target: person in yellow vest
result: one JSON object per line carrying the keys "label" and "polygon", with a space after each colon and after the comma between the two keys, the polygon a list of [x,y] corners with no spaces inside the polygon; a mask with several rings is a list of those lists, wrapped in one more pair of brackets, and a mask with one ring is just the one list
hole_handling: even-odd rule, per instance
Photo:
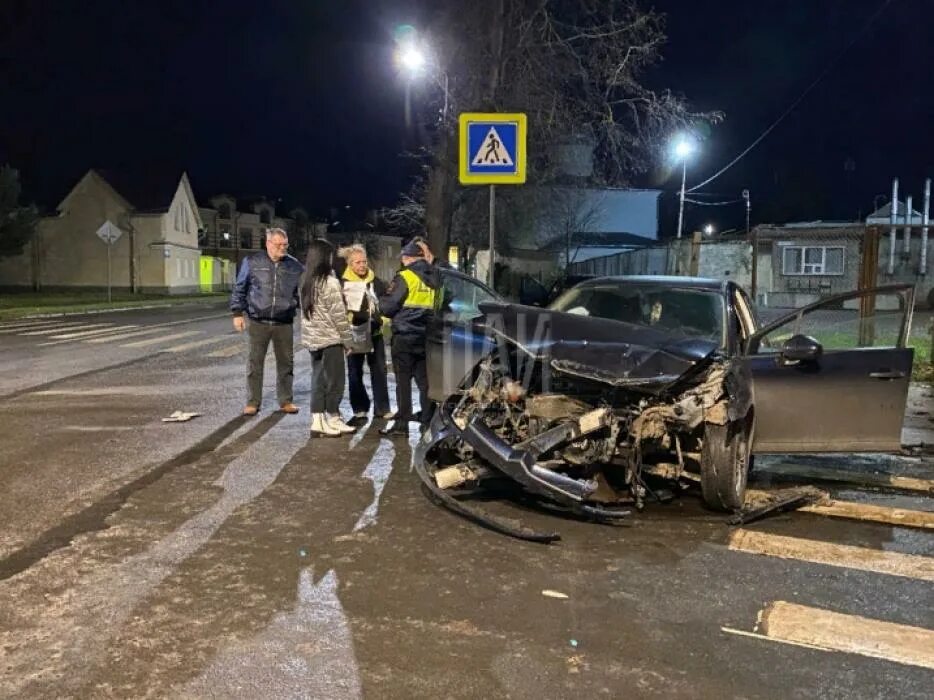
{"label": "person in yellow vest", "polygon": [[427,261],[417,243],[411,242],[403,247],[401,254],[402,268],[391,281],[386,294],[380,298],[380,311],[391,320],[391,357],[396,384],[397,413],[394,421],[379,432],[390,435],[408,435],[408,422],[413,419],[411,389],[413,378],[420,392],[420,413],[417,420],[424,423],[430,418],[431,407],[428,392],[425,339],[428,323],[434,312],[436,295],[440,292],[440,279],[437,269]]}
{"label": "person in yellow vest", "polygon": [[386,354],[382,330],[382,320],[378,299],[386,293],[387,284],[377,277],[368,264],[367,252],[363,245],[355,244],[340,250],[347,264],[340,278],[353,336],[354,344],[347,358],[349,396],[353,415],[349,425],[360,427],[365,424],[371,404],[363,379],[365,363],[369,366],[374,408],[374,417],[389,418],[391,414],[387,380]]}

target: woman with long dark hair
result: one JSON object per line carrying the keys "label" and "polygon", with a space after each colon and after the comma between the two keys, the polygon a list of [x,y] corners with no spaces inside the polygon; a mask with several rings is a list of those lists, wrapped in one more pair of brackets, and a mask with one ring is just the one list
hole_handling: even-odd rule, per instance
{"label": "woman with long dark hair", "polygon": [[311,242],[307,254],[305,275],[301,289],[301,344],[310,351],[312,368],[311,412],[311,433],[315,436],[335,437],[355,430],[344,422],[339,413],[339,406],[344,390],[344,358],[348,349],[352,347],[352,336],[342,292],[333,268],[334,248],[327,242],[319,239]]}

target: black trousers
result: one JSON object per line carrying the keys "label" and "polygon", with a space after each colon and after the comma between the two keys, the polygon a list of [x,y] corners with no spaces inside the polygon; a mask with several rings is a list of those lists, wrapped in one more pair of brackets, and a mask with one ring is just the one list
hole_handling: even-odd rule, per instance
{"label": "black trousers", "polygon": [[365,387],[363,377],[365,364],[369,366],[371,385],[373,395],[374,415],[378,416],[390,412],[386,363],[386,356],[384,340],[382,335],[375,335],[373,339],[373,350],[369,353],[350,354],[347,359],[347,367],[350,403],[354,413],[366,413],[370,410],[371,402]]}
{"label": "black trousers", "polygon": [[339,412],[339,406],[344,392],[344,360],[345,354],[343,345],[337,344],[322,349],[310,351],[312,371],[311,404],[311,413],[318,413],[325,412],[335,414]]}
{"label": "black trousers", "polygon": [[276,360],[277,378],[277,396],[280,406],[293,400],[294,355],[293,350],[293,327],[291,323],[264,323],[250,320],[247,325],[249,342],[249,353],[247,379],[248,391],[248,404],[257,407],[261,406],[264,364],[270,341],[272,342]]}
{"label": "black trousers", "polygon": [[430,401],[428,395],[428,385],[425,341],[424,336],[415,336],[393,335],[391,344],[392,361],[396,382],[397,420],[403,422],[413,418],[411,388],[413,378],[419,390],[421,410],[418,419],[424,421],[429,418],[431,413]]}

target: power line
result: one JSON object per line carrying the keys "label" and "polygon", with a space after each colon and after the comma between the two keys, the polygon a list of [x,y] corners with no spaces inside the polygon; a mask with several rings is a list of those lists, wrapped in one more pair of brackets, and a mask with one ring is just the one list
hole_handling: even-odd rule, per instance
{"label": "power line", "polygon": [[824,70],[764,132],[747,148],[723,168],[705,181],[687,190],[687,192],[692,192],[706,185],[724,173],[746,155],[768,135],[777,125],[787,117],[808,94],[815,87],[826,77],[839,61],[866,32],[882,13],[894,0],[884,0],[883,4],[877,9],[860,30],[841,52],[840,51]]}

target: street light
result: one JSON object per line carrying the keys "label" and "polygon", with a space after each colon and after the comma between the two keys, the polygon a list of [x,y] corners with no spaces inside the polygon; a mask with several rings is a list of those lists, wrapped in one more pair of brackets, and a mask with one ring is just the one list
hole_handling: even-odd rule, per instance
{"label": "street light", "polygon": [[397,55],[397,60],[400,66],[411,76],[417,75],[424,67],[427,61],[425,54],[419,47],[411,43],[409,43],[399,48]]}
{"label": "street light", "polygon": [[672,152],[676,159],[681,161],[682,165],[682,179],[679,202],[679,214],[677,234],[677,238],[681,238],[682,233],[686,180],[686,163],[688,158],[696,149],[694,141],[687,135],[680,135],[675,140],[672,147]]}
{"label": "street light", "polygon": [[406,75],[406,125],[411,127],[411,100],[410,95],[412,81],[428,69],[436,76],[440,76],[439,83],[443,90],[444,99],[442,113],[442,123],[446,122],[448,113],[449,96],[448,75],[431,59],[430,52],[418,44],[413,28],[406,32],[396,51],[395,58],[397,65]]}
{"label": "street light", "polygon": [[704,229],[704,233],[709,236],[713,234],[715,230],[714,225],[709,223],[705,225]]}

